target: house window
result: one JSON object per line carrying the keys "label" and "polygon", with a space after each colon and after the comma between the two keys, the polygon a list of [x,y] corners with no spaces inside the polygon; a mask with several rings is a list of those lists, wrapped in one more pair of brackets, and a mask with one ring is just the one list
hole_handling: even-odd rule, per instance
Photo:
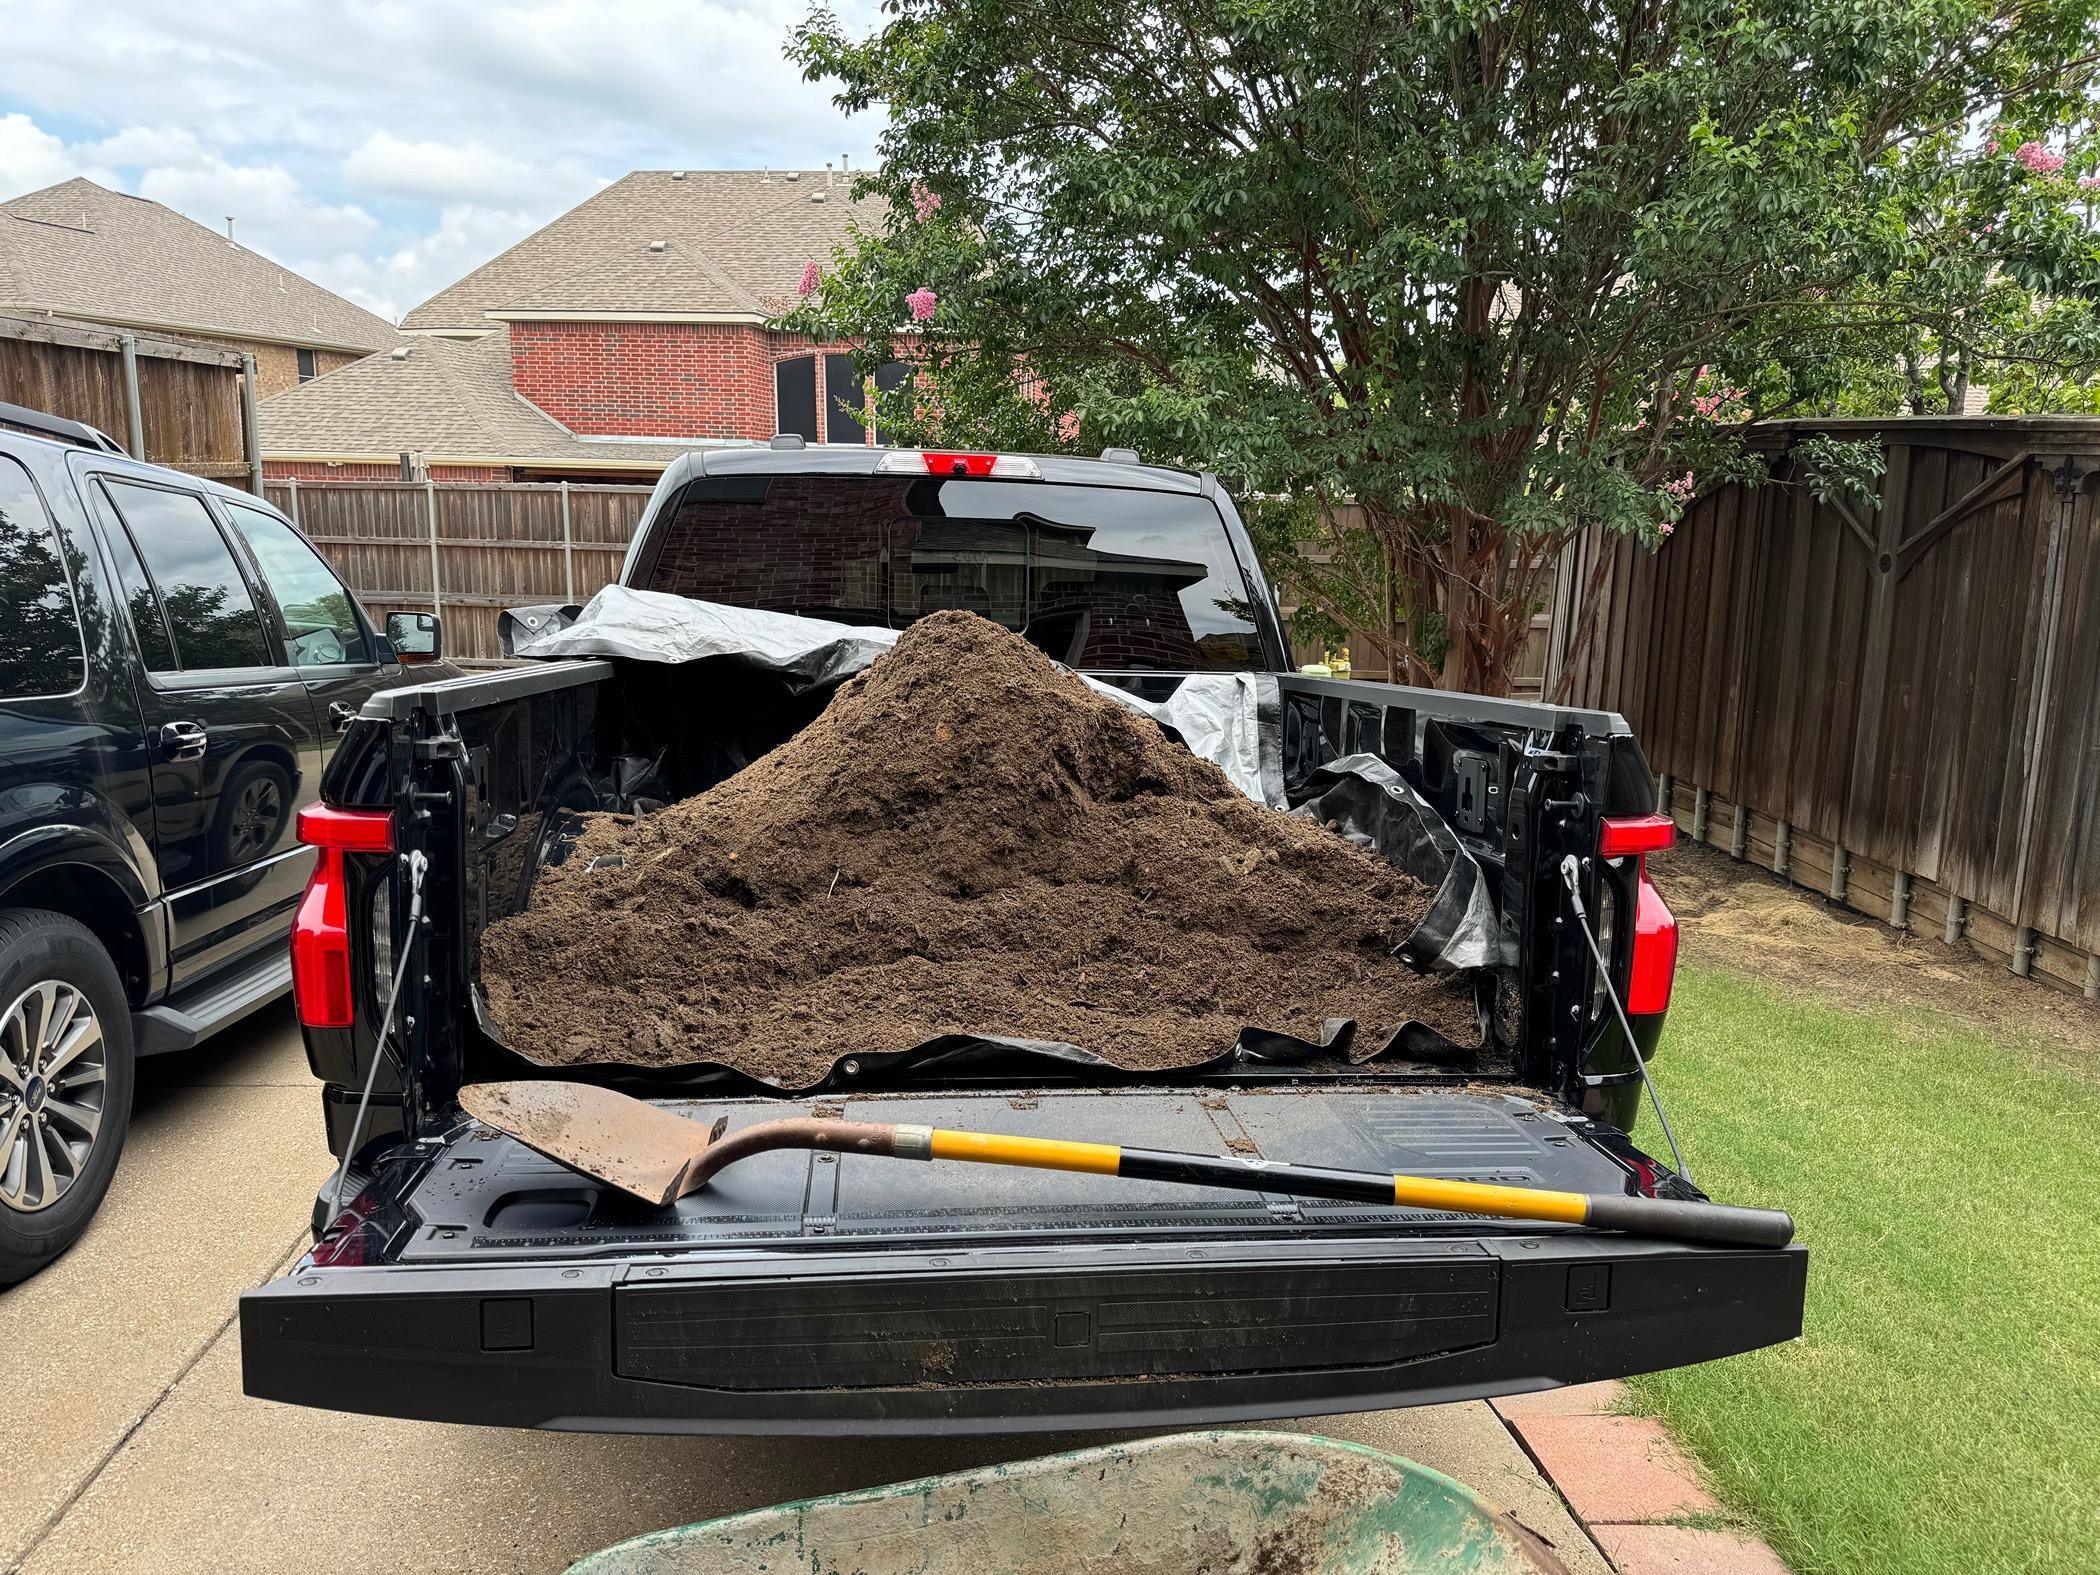
{"label": "house window", "polygon": [[861,419],[866,413],[867,395],[864,380],[857,371],[850,356],[834,354],[825,356],[825,410],[827,441],[834,444],[866,444],[868,430]]}
{"label": "house window", "polygon": [[816,375],[816,355],[804,355],[778,361],[775,367],[776,393],[776,434],[799,434],[808,443],[818,442]]}
{"label": "house window", "polygon": [[313,349],[301,348],[296,350],[297,374],[298,382],[304,383],[313,379],[318,375],[316,353]]}

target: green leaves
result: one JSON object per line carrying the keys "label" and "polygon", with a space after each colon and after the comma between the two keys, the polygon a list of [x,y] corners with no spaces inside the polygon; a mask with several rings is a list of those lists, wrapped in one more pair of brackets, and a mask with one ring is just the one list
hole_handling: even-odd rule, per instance
{"label": "green leaves", "polygon": [[[1759,416],[1928,406],[1991,379],[2057,400],[2094,355],[2086,301],[2100,298],[2100,263],[2078,174],[2100,169],[2089,100],[2095,0],[1699,0],[1610,12],[1569,0],[1425,0],[1403,9],[1369,0],[1072,0],[1024,11],[990,0],[891,0],[877,29],[852,38],[822,9],[793,34],[788,52],[849,110],[882,108],[886,219],[833,264],[788,325],[861,345],[870,368],[903,354],[922,366],[919,382],[884,398],[877,419],[899,440],[1096,449],[1110,443],[1217,470],[1266,493],[1361,505],[1376,567],[1362,593],[1449,621],[1446,682],[1504,686],[1543,567],[1569,535],[1593,525],[1658,541],[1683,510],[1673,489],[1735,473],[1747,422]],[[2040,174],[2013,154],[2031,139],[2067,162]],[[901,303],[920,288],[939,298],[934,318],[913,324]],[[914,182],[942,198],[930,217],[912,202]]]}

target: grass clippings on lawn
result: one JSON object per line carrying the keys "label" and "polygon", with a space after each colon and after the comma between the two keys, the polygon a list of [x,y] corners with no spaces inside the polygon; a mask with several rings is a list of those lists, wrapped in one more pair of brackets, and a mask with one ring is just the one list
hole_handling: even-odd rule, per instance
{"label": "grass clippings on lawn", "polygon": [[[2091,1215],[2100,1187],[2100,1042],[2085,1004],[2016,980],[1963,979],[1984,967],[1939,947],[1905,956],[1878,925],[1846,942],[1818,927],[1858,928],[1803,893],[1785,898],[1800,911],[1745,941],[1738,926],[1699,928],[1717,899],[1688,893],[1687,946],[1657,1073],[1699,1183],[1724,1201],[1788,1206],[1812,1255],[1805,1335],[1799,1343],[1636,1381],[1638,1392],[1708,1467],[1721,1498],[1756,1524],[1800,1575],[1852,1572],[2068,1572],[2092,1570],[2100,1543],[2100,1238]],[[1792,960],[1807,930],[1822,943],[1856,945],[1856,956]]]}

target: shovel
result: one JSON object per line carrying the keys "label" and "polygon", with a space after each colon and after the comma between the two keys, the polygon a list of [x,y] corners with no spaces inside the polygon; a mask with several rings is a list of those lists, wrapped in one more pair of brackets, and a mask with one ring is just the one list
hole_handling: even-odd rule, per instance
{"label": "shovel", "polygon": [[1576,1225],[1696,1243],[1781,1249],[1793,1239],[1793,1221],[1785,1212],[1615,1194],[1589,1194],[1297,1165],[1249,1157],[1200,1155],[1108,1144],[808,1117],[764,1121],[726,1135],[726,1116],[706,1127],[645,1101],[592,1085],[553,1081],[471,1084],[459,1096],[468,1115],[573,1170],[660,1208],[698,1189],[733,1162],[778,1149],[819,1150],[903,1159],[964,1161],[1335,1199],[1469,1215]]}

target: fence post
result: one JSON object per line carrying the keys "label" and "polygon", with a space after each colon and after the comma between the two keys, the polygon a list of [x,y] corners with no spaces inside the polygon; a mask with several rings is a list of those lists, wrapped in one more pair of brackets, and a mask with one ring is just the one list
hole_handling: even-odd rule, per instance
{"label": "fence post", "polygon": [[436,490],[434,480],[425,479],[425,487],[429,529],[430,563],[432,578],[432,604],[433,616],[441,617],[442,610],[438,524],[436,501]]}
{"label": "fence post", "polygon": [[260,444],[259,419],[257,404],[257,370],[254,354],[244,351],[241,356],[242,376],[242,408],[243,438],[249,465],[250,490],[258,497],[263,496],[263,463]]}
{"label": "fence post", "polygon": [[1845,904],[1848,898],[1850,853],[1840,844],[1833,846],[1831,879],[1828,894],[1833,901]]}
{"label": "fence post", "polygon": [[560,482],[560,516],[562,535],[565,588],[565,603],[574,605],[576,598],[573,558],[570,485],[566,479]]}
{"label": "fence post", "polygon": [[145,450],[136,339],[132,334],[126,333],[119,336],[126,403],[127,427],[127,448],[132,458],[144,461]]}
{"label": "fence post", "polygon": [[1913,878],[1908,871],[1898,870],[1893,877],[1889,924],[1894,928],[1907,930]]}
{"label": "fence post", "polygon": [[1943,933],[1943,942],[1951,947],[1961,938],[1965,926],[1967,902],[1964,898],[1950,895]]}
{"label": "fence post", "polygon": [[294,526],[301,526],[299,502],[299,485],[297,475],[289,476],[289,513]]}
{"label": "fence post", "polygon": [[2088,964],[2084,986],[2084,994],[2089,999],[2100,1000],[2100,950],[2089,956]]}
{"label": "fence post", "polygon": [[1743,861],[1747,851],[1749,835],[1749,812],[1745,805],[1737,804],[1735,812],[1731,843],[1731,857],[1737,861]]}
{"label": "fence post", "polygon": [[1695,787],[1692,836],[1694,842],[1702,844],[1708,839],[1711,793],[1705,786]]}
{"label": "fence post", "polygon": [[2009,917],[2017,928],[2012,972],[2025,978],[2029,973],[2033,948],[2030,930],[2024,925],[2037,805],[2041,786],[2041,766],[2056,670],[2055,658],[2062,610],[2065,563],[2079,488],[2087,473],[2068,454],[2050,475],[2058,499],[2052,516],[2044,566],[2041,619],[2036,643],[2038,667],[2026,724],[2024,774]]}

